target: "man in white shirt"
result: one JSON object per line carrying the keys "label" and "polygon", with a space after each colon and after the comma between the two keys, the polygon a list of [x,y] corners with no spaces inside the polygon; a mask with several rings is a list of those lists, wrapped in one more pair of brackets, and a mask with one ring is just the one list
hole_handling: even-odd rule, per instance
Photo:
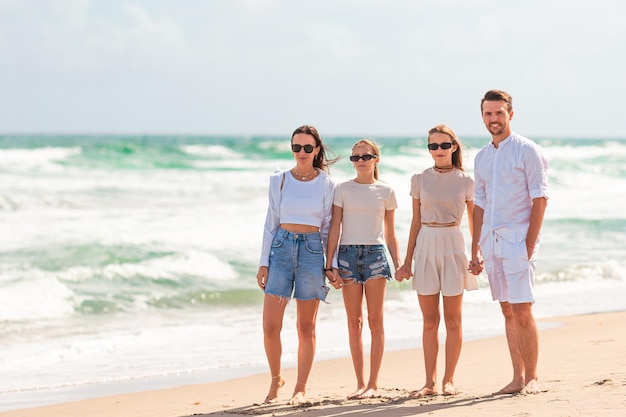
{"label": "man in white shirt", "polygon": [[538,333],[532,310],[534,300],[533,285],[540,231],[547,203],[547,176],[548,166],[540,147],[529,139],[512,132],[510,122],[514,115],[511,96],[504,91],[489,90],[480,102],[483,121],[493,140],[476,155],[474,168],[475,182],[475,204],[473,224],[471,271],[475,274],[481,273],[484,264],[488,277],[493,299],[499,301],[505,320],[506,335],[513,367],[513,381],[494,394],[539,393],[537,379]]}

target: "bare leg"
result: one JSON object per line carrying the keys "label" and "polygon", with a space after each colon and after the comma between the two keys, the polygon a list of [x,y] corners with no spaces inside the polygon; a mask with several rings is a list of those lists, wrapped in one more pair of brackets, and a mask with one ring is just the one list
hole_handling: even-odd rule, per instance
{"label": "bare leg", "polygon": [[523,357],[520,348],[519,341],[518,328],[513,314],[512,305],[507,302],[501,302],[501,308],[505,321],[505,327],[507,340],[514,373],[512,381],[507,385],[498,391],[494,393],[496,395],[518,393],[524,388],[525,382],[525,370]]}
{"label": "bare leg", "polygon": [[314,358],[316,342],[315,327],[316,319],[319,303],[319,299],[313,300],[297,300],[297,323],[299,344],[298,347],[298,379],[292,397],[287,404],[296,405],[305,402],[306,383],[308,379],[312,366]]}
{"label": "bare leg", "polygon": [[364,289],[363,285],[359,284],[354,280],[344,280],[344,284],[342,288],[342,292],[346,311],[351,355],[357,381],[357,387],[356,391],[348,395],[347,399],[356,399],[365,391],[364,370],[364,358],[362,340],[363,314],[362,309],[362,304]]}
{"label": "bare leg", "polygon": [[442,382],[442,391],[444,395],[455,395],[459,393],[454,386],[454,373],[460,356],[462,345],[462,308],[463,292],[459,295],[455,296],[443,296],[444,319],[446,327],[446,346],[445,373]]}
{"label": "bare leg", "polygon": [[282,347],[280,333],[281,333],[285,307],[289,301],[284,298],[266,294],[264,298],[263,319],[264,342],[265,350],[272,378],[268,394],[264,402],[267,403],[273,403],[277,401],[279,389],[283,386],[285,382],[281,375],[281,361]]}
{"label": "bare leg", "polygon": [[370,398],[378,396],[378,378],[380,369],[382,364],[385,341],[383,313],[383,306],[387,282],[385,278],[377,278],[368,280],[365,285],[365,293],[368,312],[368,322],[371,334],[370,363],[370,377],[364,392],[358,398]]}
{"label": "bare leg", "polygon": [[540,392],[538,382],[537,370],[538,352],[538,333],[535,321],[532,312],[532,303],[520,303],[518,304],[511,304],[511,307],[517,328],[518,342],[519,348],[524,364],[525,375],[524,386],[522,392],[528,394],[535,394]]}
{"label": "bare leg", "polygon": [[411,393],[411,397],[416,398],[438,394],[435,387],[436,381],[436,366],[438,350],[438,331],[440,319],[439,302],[439,294],[431,295],[422,295],[418,294],[418,298],[423,317],[423,347],[425,367],[425,375],[426,379],[425,384],[420,390]]}

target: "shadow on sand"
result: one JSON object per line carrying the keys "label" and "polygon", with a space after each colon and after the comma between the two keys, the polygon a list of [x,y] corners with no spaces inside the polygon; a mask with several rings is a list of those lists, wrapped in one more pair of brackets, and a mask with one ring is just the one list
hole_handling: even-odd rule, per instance
{"label": "shadow on sand", "polygon": [[408,392],[401,390],[384,390],[386,394],[375,398],[358,400],[336,399],[326,399],[319,401],[309,402],[296,406],[284,404],[253,404],[249,406],[241,407],[203,414],[194,414],[186,417],[241,416],[298,416],[306,413],[306,417],[324,417],[339,416],[344,417],[361,416],[365,414],[369,417],[400,417],[420,415],[442,410],[460,407],[468,407],[467,414],[471,413],[473,407],[495,401],[509,400],[516,395],[488,395],[479,397],[458,395],[454,396],[445,396],[439,395],[420,398],[411,398]]}

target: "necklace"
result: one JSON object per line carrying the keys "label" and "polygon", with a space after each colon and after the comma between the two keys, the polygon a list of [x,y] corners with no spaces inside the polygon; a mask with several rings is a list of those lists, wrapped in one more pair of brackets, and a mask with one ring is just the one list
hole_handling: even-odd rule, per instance
{"label": "necklace", "polygon": [[311,177],[316,175],[318,171],[316,170],[318,169],[313,168],[313,170],[308,173],[299,173],[295,168],[292,170],[293,174],[297,177],[300,177],[303,181],[307,179],[307,177]]}
{"label": "necklace", "polygon": [[455,169],[456,168],[454,165],[442,166],[436,166],[436,165],[433,167],[435,171],[442,173],[451,171]]}

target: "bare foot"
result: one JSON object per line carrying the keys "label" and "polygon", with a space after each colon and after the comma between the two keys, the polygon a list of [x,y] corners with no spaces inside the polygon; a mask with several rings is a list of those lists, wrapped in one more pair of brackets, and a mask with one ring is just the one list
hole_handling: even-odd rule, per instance
{"label": "bare foot", "polygon": [[498,391],[493,393],[492,395],[500,395],[513,394],[520,393],[524,388],[524,382],[522,381],[517,381],[513,380],[509,384]]}
{"label": "bare foot", "polygon": [[421,398],[426,396],[430,396],[437,395],[437,391],[434,388],[424,387],[419,390],[414,391],[409,394],[410,399],[411,398]]}
{"label": "bare foot", "polygon": [[537,379],[533,379],[523,388],[521,392],[524,394],[537,394],[541,392],[539,386]]}
{"label": "bare foot", "polygon": [[292,397],[287,403],[289,405],[298,405],[302,404],[306,402],[304,395],[304,392],[296,392]]}
{"label": "bare foot", "polygon": [[356,398],[361,399],[375,398],[379,396],[377,390],[373,388],[369,388],[366,390],[356,397]]}
{"label": "bare foot", "polygon": [[348,395],[347,398],[347,399],[351,400],[354,399],[358,399],[361,394],[365,391],[365,388],[359,388],[354,392]]}
{"label": "bare foot", "polygon": [[448,396],[456,395],[460,392],[455,388],[451,382],[446,382],[442,387],[442,391],[443,395]]}
{"label": "bare foot", "polygon": [[285,380],[280,376],[272,377],[271,383],[270,387],[269,392],[264,402],[266,404],[272,404],[277,402],[279,389],[285,384]]}

